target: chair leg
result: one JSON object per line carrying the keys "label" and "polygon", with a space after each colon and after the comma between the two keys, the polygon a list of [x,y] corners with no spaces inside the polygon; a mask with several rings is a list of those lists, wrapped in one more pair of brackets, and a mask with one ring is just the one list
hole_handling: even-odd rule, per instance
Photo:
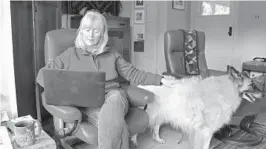
{"label": "chair leg", "polygon": [[64,131],[65,127],[65,124],[63,120],[59,118],[55,117],[53,117],[54,126],[56,135],[57,135],[56,137],[59,141],[60,145],[65,149],[73,149],[73,147],[69,144],[67,142],[66,138],[62,137],[62,134],[60,133],[64,133],[61,131]]}
{"label": "chair leg", "polygon": [[55,131],[59,131],[59,130],[64,128],[64,124],[63,120],[54,116],[53,119]]}
{"label": "chair leg", "polygon": [[[260,134],[255,131],[253,131],[250,127],[251,123],[255,120],[256,116],[257,115],[253,115],[251,116],[247,116],[242,119],[240,123],[240,126],[230,125],[228,125],[224,127],[219,131],[214,134],[214,137],[219,140],[225,142],[223,143],[228,143],[232,144],[248,146],[254,146],[259,144],[262,142],[263,138]],[[255,138],[246,140],[243,140],[231,138],[232,129],[230,128],[239,128],[246,132],[247,133],[251,134],[255,136]]]}
{"label": "chair leg", "polygon": [[64,128],[64,123],[62,119],[55,117],[53,117],[54,126],[55,130],[55,134],[59,137],[63,136],[62,135],[62,131]]}
{"label": "chair leg", "polygon": [[65,138],[61,138],[60,140],[61,146],[65,149],[74,149],[72,146],[67,143],[66,142]]}

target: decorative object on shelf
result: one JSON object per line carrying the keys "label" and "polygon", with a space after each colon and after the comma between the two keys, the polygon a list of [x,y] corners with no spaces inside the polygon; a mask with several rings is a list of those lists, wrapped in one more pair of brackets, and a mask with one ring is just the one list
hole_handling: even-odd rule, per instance
{"label": "decorative object on shelf", "polygon": [[135,16],[134,14],[134,19],[135,21],[133,22],[138,23],[145,23],[145,11],[143,10],[135,10],[134,12]]}
{"label": "decorative object on shelf", "polygon": [[143,8],[144,6],[144,1],[142,0],[136,0],[135,3],[135,8]]}
{"label": "decorative object on shelf", "polygon": [[184,10],[185,8],[185,1],[183,0],[173,0],[172,3],[172,7],[173,9]]}
{"label": "decorative object on shelf", "polygon": [[97,10],[101,13],[104,13],[109,14],[114,16],[118,16],[120,11],[120,9],[122,6],[120,1],[64,1],[63,3],[62,1],[63,13],[74,14],[79,14],[81,10],[87,7],[87,11],[88,10],[94,9]]}

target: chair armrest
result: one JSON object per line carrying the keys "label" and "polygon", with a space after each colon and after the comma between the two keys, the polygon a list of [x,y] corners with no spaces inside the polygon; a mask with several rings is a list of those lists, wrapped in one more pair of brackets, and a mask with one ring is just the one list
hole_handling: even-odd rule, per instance
{"label": "chair armrest", "polygon": [[80,121],[82,119],[82,115],[80,110],[78,108],[69,106],[60,106],[48,105],[46,102],[46,100],[44,92],[42,94],[42,103],[45,108],[49,113],[58,118],[63,119],[64,122],[75,122],[73,121],[78,120]]}
{"label": "chair armrest", "polygon": [[144,107],[148,102],[152,101],[155,97],[154,93],[151,92],[134,86],[129,85],[127,86],[122,86],[126,91],[128,95],[129,103],[131,106],[138,107]]}
{"label": "chair armrest", "polygon": [[210,76],[218,76],[225,75],[228,73],[226,71],[222,71],[218,70],[208,69],[209,75]]}

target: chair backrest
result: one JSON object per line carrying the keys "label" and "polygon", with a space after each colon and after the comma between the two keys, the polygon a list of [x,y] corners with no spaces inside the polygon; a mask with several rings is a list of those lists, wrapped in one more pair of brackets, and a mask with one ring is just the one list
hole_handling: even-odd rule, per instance
{"label": "chair backrest", "polygon": [[[184,44],[185,40],[184,32],[181,30],[168,30],[164,35],[164,51],[166,62],[166,66],[167,72],[171,73],[172,74],[181,74],[186,75],[185,68],[184,50],[185,50]],[[197,31],[197,42],[198,52],[199,70],[201,75],[208,76],[208,71],[207,64],[205,56],[205,33],[200,31]]]}
{"label": "chair backrest", "polygon": [[[77,29],[73,29],[65,28],[64,29],[60,29],[52,30],[46,33],[44,49],[45,59],[45,64],[51,60],[58,56],[70,47],[73,47],[74,45],[74,41],[76,37],[77,31]],[[113,41],[108,39],[107,46],[111,47],[113,43]]]}
{"label": "chair backrest", "polygon": [[45,63],[46,63],[58,56],[63,52],[70,47],[74,46],[74,42],[76,35],[76,33],[77,29],[71,29],[66,28],[62,29],[59,29],[50,31],[46,33],[45,42],[44,52],[45,54]]}

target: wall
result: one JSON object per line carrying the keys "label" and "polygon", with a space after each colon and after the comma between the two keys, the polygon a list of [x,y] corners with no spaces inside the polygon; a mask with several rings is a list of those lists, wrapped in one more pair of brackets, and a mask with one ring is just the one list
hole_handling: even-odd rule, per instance
{"label": "wall", "polygon": [[[189,29],[190,25],[190,2],[186,1],[185,10],[176,10],[172,9],[172,1],[145,1],[145,11],[146,15],[145,32],[145,47],[144,52],[133,52],[133,42],[132,45],[132,64],[137,68],[150,72],[162,74],[162,72],[166,71],[165,59],[164,54],[164,34],[167,30],[172,29]],[[132,36],[134,31],[134,2],[130,1],[122,1],[123,8],[125,9],[121,11],[120,16],[128,17],[130,15],[131,18]],[[123,11],[130,7],[131,4],[131,9],[131,13]]]}
{"label": "wall", "polygon": [[167,20],[167,29],[185,29],[189,29],[190,27],[190,21],[191,23],[190,14],[191,14],[190,7],[190,1],[186,1],[185,4],[185,10],[180,10],[172,9],[172,3],[173,2],[169,1],[167,3],[167,15],[168,13]]}
{"label": "wall", "polygon": [[[146,6],[146,11],[147,15],[150,14],[154,14],[153,23],[155,25],[146,25],[147,36],[144,53],[134,52],[132,47],[133,64],[138,68],[158,73],[162,73],[166,70],[165,65],[165,61],[163,49],[163,37],[166,30],[173,29],[189,29],[192,22],[193,23],[191,11],[191,1],[186,1],[186,7],[185,11],[172,9],[172,1],[144,1],[150,5]],[[236,21],[237,25],[234,31],[236,36],[235,39],[235,48],[230,52],[228,52],[221,55],[225,56],[230,57],[230,64],[234,65],[237,69],[241,69],[242,63],[246,61],[252,60],[254,57],[259,56],[266,57],[265,46],[266,32],[265,28],[266,24],[266,9],[264,9],[266,2],[264,1],[237,1],[237,10]],[[131,17],[131,25],[133,21],[133,2],[131,1],[122,1],[123,7],[125,8],[121,12],[121,16]],[[260,18],[254,18],[259,14]],[[148,41],[149,37],[154,41]],[[149,7],[151,5],[157,5],[155,6]],[[218,57],[220,54],[214,55]],[[220,65],[217,60],[217,65]],[[127,11],[131,9],[132,11]],[[208,54],[206,52],[206,57]],[[147,44],[151,44],[147,46]]]}
{"label": "wall", "polygon": [[[233,11],[235,12],[234,16],[233,35],[234,35],[232,49],[233,50],[223,49],[219,51],[211,52],[206,51],[206,57],[208,65],[213,69],[221,69],[221,65],[230,64],[234,66],[241,71],[243,62],[252,60],[255,57],[266,57],[265,46],[266,48],[266,28],[265,30],[266,22],[266,11],[265,7],[266,3],[265,1],[235,1],[235,6]],[[196,8],[193,7],[191,14],[191,25],[193,26],[195,19],[197,13]],[[195,2],[192,2],[194,7],[196,2]],[[222,59],[227,59],[227,62]],[[259,18],[255,17],[259,15]],[[211,60],[212,64],[209,64]],[[208,22],[211,23],[213,22]]]}
{"label": "wall", "polygon": [[156,55],[156,64],[157,68],[156,69],[156,73],[161,74],[166,70],[165,62],[164,51],[164,34],[167,30],[168,22],[167,16],[168,18],[168,10],[167,12],[168,6],[167,7],[168,2],[166,1],[162,2],[162,1],[157,3],[158,17],[158,28],[156,44],[157,44]]}
{"label": "wall", "polygon": [[121,1],[122,7],[120,10],[119,16],[124,17],[131,17],[131,15],[132,11],[130,11],[132,8],[132,3],[134,2],[130,1]]}
{"label": "wall", "polygon": [[[237,31],[236,46],[234,55],[235,55],[234,59],[239,59],[241,63],[245,61],[247,61],[251,60],[255,57],[266,57],[266,41],[266,8],[265,10],[266,2],[264,1],[255,1],[257,2],[249,1],[239,1],[238,4],[237,27]],[[259,18],[254,17],[259,15]],[[236,61],[236,63],[240,63],[238,62]]]}
{"label": "wall", "polygon": [[6,37],[5,38],[0,40],[2,47],[5,47],[5,50],[2,50],[0,61],[1,61],[1,68],[0,72],[1,86],[0,91],[1,95],[0,100],[0,111],[7,111],[9,118],[13,118],[17,117],[17,108],[16,97],[15,80],[14,71],[13,56],[12,35],[11,19],[10,6],[10,2],[8,1],[1,1],[0,4],[0,9],[1,11],[0,16],[1,26],[0,30],[2,37]]}
{"label": "wall", "polygon": [[158,30],[159,30],[157,37],[158,35],[157,46],[157,68],[156,72],[160,74],[161,74],[165,71],[166,71],[165,57],[164,54],[164,34],[167,30],[180,29],[189,29],[190,27],[190,1],[185,1],[185,10],[180,10],[172,9],[172,1],[162,1],[164,2],[159,2],[157,3],[158,7],[157,6],[159,13],[159,17],[158,17],[160,24],[159,22],[159,26]]}
{"label": "wall", "polygon": [[156,72],[156,49],[157,31],[158,25],[157,21],[158,21],[156,13],[157,14],[158,13],[157,8],[156,2],[152,1],[145,1],[145,7],[143,8],[145,11],[145,24],[139,24],[137,25],[142,26],[145,31],[145,35],[144,52],[134,52],[134,48],[133,44],[135,24],[134,21],[134,12],[135,8],[134,3],[133,1],[122,1],[122,5],[123,7],[121,11],[120,16],[126,17],[130,17],[131,25],[131,35],[132,43],[131,41],[132,57],[131,62],[136,68],[150,72]]}
{"label": "wall", "polygon": [[[157,7],[159,2],[149,1],[145,1],[145,9],[144,7],[145,13],[145,24],[143,25],[145,32],[144,52],[133,52],[134,54],[134,58],[133,65],[134,65],[138,68],[149,72],[156,73],[157,65],[157,59],[156,54],[157,56],[156,50],[158,46],[157,42],[158,32],[160,32],[159,28],[158,27],[160,23],[158,20],[158,16],[159,18],[161,14],[159,12],[158,7]],[[134,33],[134,25],[133,24],[133,28],[132,32]],[[164,8],[164,5],[161,5],[161,8]],[[133,11],[134,9],[134,2],[133,4]],[[134,48],[133,46],[132,49]]]}

